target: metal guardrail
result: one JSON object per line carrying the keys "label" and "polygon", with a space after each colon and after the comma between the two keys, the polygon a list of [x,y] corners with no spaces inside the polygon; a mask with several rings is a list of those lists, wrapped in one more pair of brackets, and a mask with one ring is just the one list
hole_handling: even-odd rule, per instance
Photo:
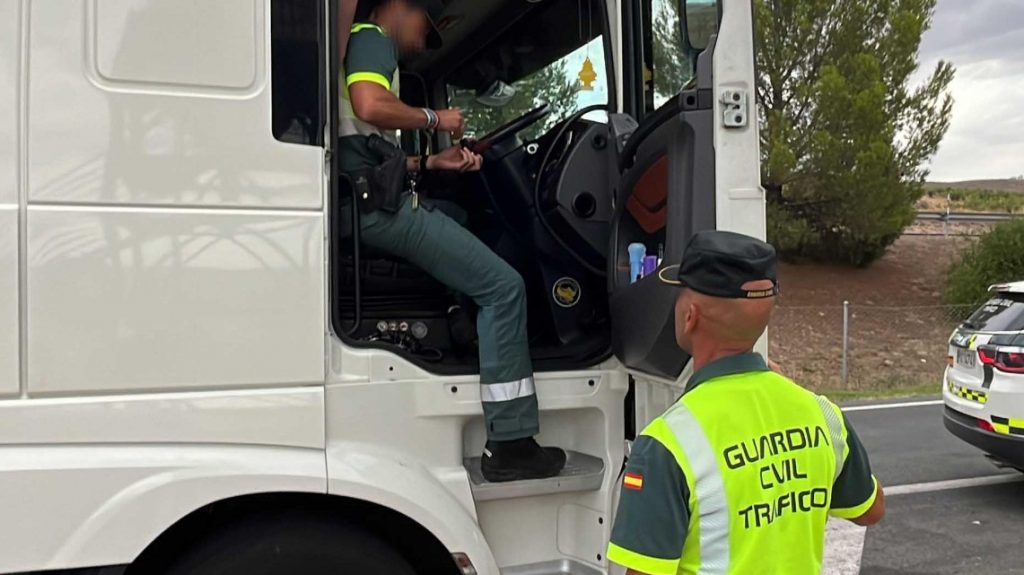
{"label": "metal guardrail", "polygon": [[995,222],[1006,221],[1022,217],[1024,217],[1024,214],[993,213],[973,212],[939,212],[919,211],[917,214],[917,221],[959,222]]}

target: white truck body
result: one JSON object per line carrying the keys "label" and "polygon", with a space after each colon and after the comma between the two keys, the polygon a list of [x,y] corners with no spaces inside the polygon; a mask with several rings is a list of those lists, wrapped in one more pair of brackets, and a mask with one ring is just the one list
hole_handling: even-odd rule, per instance
{"label": "white truck body", "polygon": [[[550,572],[607,573],[605,553],[625,448],[623,402],[630,376],[614,357],[583,371],[537,373],[543,443],[567,447],[603,459],[605,472],[597,489],[477,500],[462,461],[477,454],[485,438],[476,376],[437,376],[382,349],[352,349],[330,328],[327,277],[329,171],[324,148],[283,143],[272,136],[268,0],[12,0],[0,4],[0,510],[0,573],[128,565],[175,523],[214,502],[265,493],[298,493],[360,500],[396,511],[425,528],[451,553],[465,553],[479,574],[513,573],[532,565],[550,565]],[[715,129],[717,227],[764,237],[764,198],[759,186],[757,122],[752,118],[745,129]],[[718,44],[714,90],[754,93],[750,2],[725,0]],[[675,398],[677,384],[636,374],[639,425]],[[618,1],[610,0],[611,30],[618,30]]]}

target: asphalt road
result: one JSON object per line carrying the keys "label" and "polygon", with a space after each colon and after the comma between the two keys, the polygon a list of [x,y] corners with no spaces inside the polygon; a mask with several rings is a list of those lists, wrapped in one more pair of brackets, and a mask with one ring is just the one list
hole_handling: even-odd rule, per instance
{"label": "asphalt road", "polygon": [[1021,474],[997,469],[977,450],[948,433],[942,423],[942,405],[929,404],[880,409],[876,406],[855,406],[847,411],[847,416],[867,448],[875,474],[891,493],[887,497],[887,517],[882,523],[865,531],[855,528],[830,540],[830,553],[846,556],[846,565],[825,570],[832,575],[854,575],[857,562],[863,575],[929,575],[975,573],[1024,574],[1024,482]]}

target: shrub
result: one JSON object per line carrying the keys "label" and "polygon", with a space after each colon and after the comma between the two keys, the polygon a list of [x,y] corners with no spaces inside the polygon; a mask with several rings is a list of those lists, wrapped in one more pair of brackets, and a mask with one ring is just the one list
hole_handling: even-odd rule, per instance
{"label": "shrub", "polygon": [[944,199],[948,197],[951,203],[951,209],[958,210],[1017,213],[1024,212],[1024,193],[992,190],[943,188],[930,190],[925,193],[930,198]]}
{"label": "shrub", "polygon": [[997,225],[973,246],[965,251],[961,257],[950,269],[945,297],[947,303],[954,305],[978,305],[986,299],[988,287],[997,283],[1024,280],[1024,220],[1015,220]]}

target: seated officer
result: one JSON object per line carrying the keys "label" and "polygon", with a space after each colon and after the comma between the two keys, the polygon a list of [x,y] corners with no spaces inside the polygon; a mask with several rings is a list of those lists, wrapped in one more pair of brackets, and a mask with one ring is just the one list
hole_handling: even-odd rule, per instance
{"label": "seated officer", "polygon": [[[482,400],[488,438],[482,461],[483,476],[491,482],[543,478],[559,474],[567,458],[561,449],[540,447],[532,437],[539,431],[538,408],[527,337],[526,289],[519,274],[471,233],[440,211],[419,202],[416,195],[406,195],[396,213],[379,210],[363,215],[360,225],[362,242],[410,261],[444,284],[471,297],[479,307],[477,326]],[[397,144],[395,130],[436,129],[451,132],[457,141],[464,129],[461,111],[409,107],[398,99],[398,57],[440,45],[440,38],[424,0],[360,1],[359,8],[370,17],[353,25],[344,64],[340,124],[339,159],[342,171],[350,173],[374,166],[378,161],[367,144],[369,135],[377,135]],[[479,171],[482,157],[455,145],[436,155],[406,158],[407,170]]]}
{"label": "seated officer", "polygon": [[693,357],[694,372],[676,404],[649,425],[637,439],[626,468],[620,503],[606,557],[626,567],[630,574],[669,575],[698,573],[808,575],[821,572],[826,521],[829,514],[867,526],[883,519],[885,496],[871,472],[866,450],[837,406],[770,370],[764,359],[752,349],[767,327],[778,291],[774,248],[759,240],[730,232],[708,231],[695,234],[686,248],[681,264],[661,270],[662,282],[681,287],[675,309],[676,343]]}

